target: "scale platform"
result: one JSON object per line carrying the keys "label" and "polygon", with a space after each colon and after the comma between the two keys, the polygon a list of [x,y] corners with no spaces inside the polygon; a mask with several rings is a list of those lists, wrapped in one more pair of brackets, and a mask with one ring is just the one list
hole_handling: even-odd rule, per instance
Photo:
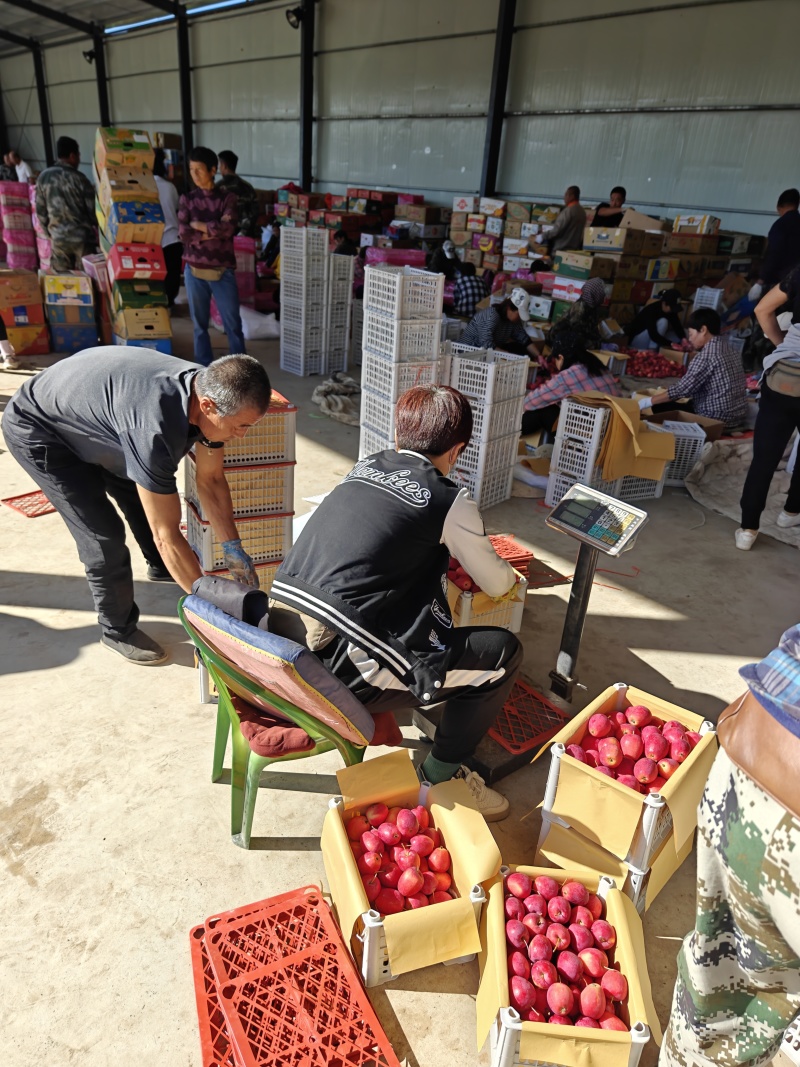
{"label": "scale platform", "polygon": [[547,525],[580,541],[610,556],[617,556],[631,548],[639,532],[648,519],[647,513],[631,505],[592,488],[578,484],[572,486],[546,519]]}

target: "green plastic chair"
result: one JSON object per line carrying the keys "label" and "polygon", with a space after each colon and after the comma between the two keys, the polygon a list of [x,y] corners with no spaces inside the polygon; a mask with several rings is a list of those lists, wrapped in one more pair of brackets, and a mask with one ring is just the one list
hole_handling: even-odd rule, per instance
{"label": "green plastic chair", "polygon": [[[347,767],[361,762],[374,732],[374,719],[349,691],[306,647],[239,621],[199,597],[192,595],[181,598],[178,607],[179,616],[219,693],[212,773],[212,782],[220,780],[229,733],[232,741],[231,798],[231,833],[234,844],[247,849],[250,845],[253,818],[261,773],[270,764],[307,758],[336,748]],[[314,742],[313,747],[273,757],[256,754],[242,732],[240,719],[231,697],[237,696],[255,707],[303,729]]]}

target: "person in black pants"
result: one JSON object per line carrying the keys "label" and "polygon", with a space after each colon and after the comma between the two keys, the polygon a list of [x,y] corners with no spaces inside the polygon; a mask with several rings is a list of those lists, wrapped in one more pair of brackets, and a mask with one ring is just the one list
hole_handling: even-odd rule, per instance
{"label": "person in black pants", "polygon": [[179,195],[176,187],[168,178],[164,149],[156,148],[154,155],[153,172],[165,221],[165,225],[162,241],[162,249],[166,266],[165,289],[169,308],[173,307],[181,285],[183,246],[179,239],[177,213],[179,201]]}

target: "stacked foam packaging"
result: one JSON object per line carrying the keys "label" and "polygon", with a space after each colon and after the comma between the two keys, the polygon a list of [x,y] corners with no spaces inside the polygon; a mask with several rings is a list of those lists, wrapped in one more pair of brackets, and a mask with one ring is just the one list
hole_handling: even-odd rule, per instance
{"label": "stacked foam packaging", "polygon": [[29,200],[31,205],[32,219],[32,223],[35,235],[36,247],[40,268],[45,271],[50,270],[51,242],[45,235],[35,210],[36,189],[36,185],[29,185],[28,190]]}
{"label": "stacked foam packaging", "polygon": [[0,182],[0,212],[2,216],[3,238],[6,248],[6,261],[10,269],[36,270],[38,266],[36,247],[36,239],[33,227],[29,188],[26,182]]}
{"label": "stacked foam packaging", "polygon": [[[241,439],[236,439],[226,444],[224,452],[224,471],[231,494],[234,516],[244,549],[253,559],[262,589],[269,589],[276,570],[292,543],[292,536],[296,419],[296,407],[274,390],[267,415]],[[197,468],[194,454],[189,454],[185,464],[185,496],[187,503],[187,538],[204,571],[227,573],[221,544],[203,510],[197,487]],[[205,446],[197,444],[194,453]]]}
{"label": "stacked foam packaging", "polygon": [[353,257],[330,254],[327,231],[308,227],[285,227],[281,228],[281,323],[280,364],[282,369],[298,375],[326,374],[347,368],[347,352],[352,301]]}
{"label": "stacked foam packaging", "polygon": [[110,326],[114,344],[147,348],[166,353],[172,352],[172,334],[165,287],[166,267],[161,245],[164,228],[164,218],[153,173],[154,154],[148,133],[142,131],[109,127],[97,130],[94,161],[97,192],[96,210],[100,232],[100,245],[105,256],[109,284],[102,296],[103,310],[102,322],[104,331]]}
{"label": "stacked foam packaging", "polygon": [[39,280],[34,272],[20,269],[16,270],[0,270],[0,316],[7,331],[8,340],[18,355],[31,355],[46,354],[51,352]]}

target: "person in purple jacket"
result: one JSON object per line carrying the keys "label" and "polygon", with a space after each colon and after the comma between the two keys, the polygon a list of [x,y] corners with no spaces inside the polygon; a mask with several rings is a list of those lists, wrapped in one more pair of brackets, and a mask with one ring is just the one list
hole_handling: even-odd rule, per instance
{"label": "person in purple jacket", "polygon": [[236,194],[214,184],[218,161],[216,154],[207,147],[195,147],[189,155],[189,170],[195,188],[181,196],[178,210],[179,236],[183,246],[186,265],[185,280],[190,312],[194,326],[195,361],[205,367],[211,364],[213,356],[208,330],[211,298],[215,299],[227,337],[230,354],[243,354],[245,350],[235,272],[236,264],[233,241],[238,227],[237,201]]}

